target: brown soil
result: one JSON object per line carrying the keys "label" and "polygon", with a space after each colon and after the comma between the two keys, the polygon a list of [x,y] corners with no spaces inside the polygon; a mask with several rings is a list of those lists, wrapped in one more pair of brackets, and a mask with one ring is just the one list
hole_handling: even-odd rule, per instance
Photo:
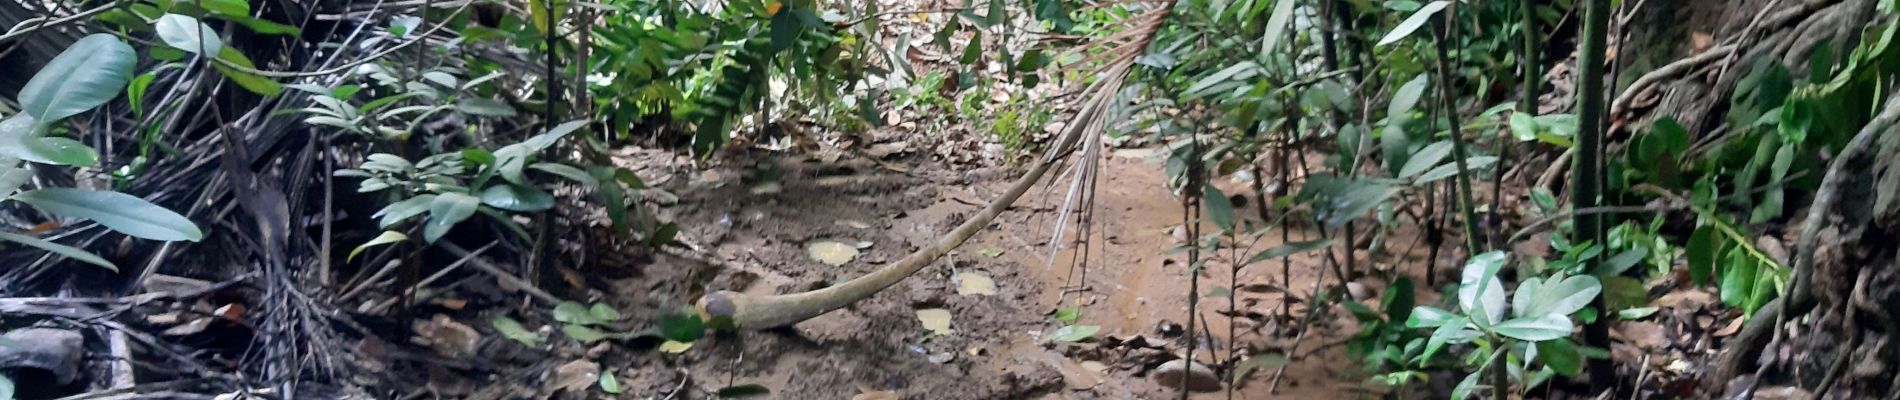
{"label": "brown soil", "polygon": [[[1142,336],[1166,339],[1166,350],[1180,355],[1185,338],[1156,334],[1158,325],[1187,322],[1188,279],[1184,253],[1164,254],[1178,245],[1172,232],[1182,218],[1179,201],[1162,186],[1161,166],[1143,159],[1148,151],[1118,151],[1104,163],[1086,272],[1086,291],[1070,291],[1072,247],[1051,255],[1048,243],[1066,183],[1028,198],[946,259],[872,298],[784,330],[710,336],[678,357],[649,351],[601,363],[619,372],[632,393],[669,393],[684,383],[704,394],[729,385],[759,384],[783,399],[847,399],[864,391],[891,390],[907,399],[1162,398],[1178,395],[1145,376],[1157,361],[1130,360],[1130,351],[1110,348],[1102,342]],[[705,291],[727,289],[766,294],[800,291],[855,277],[908,254],[977,211],[1017,173],[1007,168],[959,168],[926,161],[892,164],[852,157],[832,163],[761,156],[725,156],[718,166],[691,174],[666,153],[629,151],[620,158],[624,165],[643,166],[646,180],[679,196],[679,204],[663,209],[662,216],[683,226],[682,240],[699,250],[660,255],[630,278],[614,280],[606,297],[624,309],[675,310]],[[1299,346],[1300,359],[1287,368],[1277,391],[1268,389],[1274,370],[1256,372],[1238,388],[1238,399],[1367,396],[1356,388],[1364,379],[1338,344],[1357,330],[1341,311],[1337,320],[1318,323]],[[1279,317],[1281,294],[1236,291],[1244,313],[1254,314],[1237,320],[1244,353],[1284,352],[1292,341],[1304,305],[1291,306],[1294,318]],[[1304,299],[1318,278],[1320,253],[1295,257],[1291,286],[1281,282],[1278,262],[1252,266],[1240,275],[1244,287],[1290,287]],[[1094,342],[1046,345],[1040,335],[1058,327],[1050,312],[1080,305],[1080,323],[1104,327]],[[810,259],[805,246],[816,239],[869,245],[855,260],[835,268]],[[1230,352],[1226,298],[1207,297],[1199,306],[1218,353]],[[991,275],[998,289],[995,296],[959,295],[952,274],[973,271]],[[951,311],[953,334],[934,336],[920,325],[914,310],[939,307]],[[1201,291],[1228,286],[1225,251],[1202,272]],[[1254,245],[1256,250],[1278,244],[1278,232]],[[1196,359],[1215,360],[1202,342]],[[1194,398],[1226,398],[1219,392],[1199,394]],[[1311,232],[1297,231],[1294,240],[1311,239]]]}

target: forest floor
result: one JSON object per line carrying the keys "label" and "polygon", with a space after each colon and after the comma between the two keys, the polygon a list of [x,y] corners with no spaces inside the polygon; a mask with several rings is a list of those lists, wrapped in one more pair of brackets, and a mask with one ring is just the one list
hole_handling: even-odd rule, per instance
{"label": "forest floor", "polygon": [[[1077,254],[1073,233],[1051,257],[1049,244],[1066,184],[1035,192],[950,256],[872,298],[784,330],[724,335],[701,341],[677,357],[636,357],[619,369],[635,390],[670,391],[688,376],[707,389],[744,384],[765,385],[779,398],[848,398],[863,393],[894,392],[904,398],[955,399],[1044,398],[1162,398],[1174,393],[1147,376],[1157,365],[1185,354],[1189,282],[1185,253],[1168,251],[1181,244],[1182,204],[1164,186],[1162,169],[1150,148],[1112,150],[1103,166],[1086,260],[1070,268]],[[632,309],[667,310],[691,302],[701,291],[722,289],[767,294],[807,290],[859,276],[935,240],[989,201],[1017,172],[1003,166],[966,167],[906,154],[847,155],[826,163],[821,156],[733,155],[711,169],[670,168],[670,152],[625,149],[618,160],[642,168],[642,178],[679,196],[678,204],[663,208],[662,215],[684,227],[680,238],[698,251],[661,255],[629,278],[613,281],[607,299],[635,303]],[[1296,303],[1312,294],[1321,271],[1318,252],[1295,256],[1290,283],[1283,281],[1277,261],[1242,270],[1239,283],[1227,283],[1229,254],[1216,255],[1200,278],[1202,335],[1195,358],[1216,365],[1208,343],[1224,359],[1234,348],[1228,325],[1234,324],[1242,354],[1285,353],[1298,342],[1297,355],[1273,390],[1275,370],[1254,371],[1239,387],[1240,398],[1335,396],[1351,392],[1364,378],[1345,357],[1342,342],[1356,332],[1349,314],[1328,311],[1303,340],[1296,340],[1304,306],[1291,306],[1292,318],[1282,314],[1283,288],[1292,287]],[[1102,327],[1093,339],[1072,343],[1043,340],[1061,325],[1053,315],[1057,309],[1079,309],[1077,324]],[[807,247],[818,242],[848,243],[862,250],[852,260],[835,267],[813,259]],[[916,311],[925,309],[949,310],[951,333],[936,335],[922,325]],[[985,277],[994,282],[994,294],[960,293],[961,280]],[[1242,312],[1229,319],[1226,298],[1207,296],[1217,286],[1236,295]],[[1293,240],[1312,240],[1316,233],[1297,229]],[[1273,243],[1254,243],[1256,249],[1277,245],[1279,235],[1268,235]]]}

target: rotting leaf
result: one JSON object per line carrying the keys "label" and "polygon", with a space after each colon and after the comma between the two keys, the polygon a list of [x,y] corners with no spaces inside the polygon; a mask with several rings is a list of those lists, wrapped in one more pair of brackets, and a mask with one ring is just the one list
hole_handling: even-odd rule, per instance
{"label": "rotting leaf", "polygon": [[557,367],[552,377],[547,381],[543,388],[544,391],[550,393],[563,390],[570,392],[577,392],[597,383],[599,379],[600,367],[597,363],[585,360],[575,360]]}
{"label": "rotting leaf", "polygon": [[986,275],[973,272],[958,273],[954,278],[958,286],[958,294],[966,296],[973,295],[995,295],[997,292],[997,287],[993,279]]}
{"label": "rotting leaf", "polygon": [[999,257],[1005,253],[1005,251],[999,248],[985,248],[978,251],[978,255],[979,254],[985,257],[994,258]]}
{"label": "rotting leaf", "polygon": [[947,335],[953,333],[950,328],[951,320],[951,314],[948,310],[942,309],[922,309],[916,310],[916,314],[925,329],[930,331],[936,335]]}
{"label": "rotting leaf", "polygon": [[689,350],[693,347],[693,343],[689,342],[682,342],[669,340],[659,345],[658,350],[664,353],[671,354],[680,354]]}
{"label": "rotting leaf", "polygon": [[810,257],[815,260],[833,266],[840,266],[849,262],[857,256],[859,252],[856,247],[833,241],[820,241],[808,244],[808,252]]}
{"label": "rotting leaf", "polygon": [[1274,368],[1287,364],[1289,359],[1283,355],[1277,354],[1264,354],[1256,356],[1250,357],[1238,363],[1232,376],[1232,384],[1237,387],[1240,382],[1248,378],[1251,372],[1258,370],[1262,370]]}

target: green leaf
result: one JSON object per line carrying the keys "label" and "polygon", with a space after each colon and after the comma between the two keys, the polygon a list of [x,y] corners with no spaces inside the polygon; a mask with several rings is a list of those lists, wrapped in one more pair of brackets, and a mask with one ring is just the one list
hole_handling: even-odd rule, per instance
{"label": "green leaf", "polygon": [[190,53],[202,55],[213,54],[218,54],[223,47],[223,43],[215,30],[193,17],[176,14],[167,14],[156,20],[156,28],[157,34],[167,45]]}
{"label": "green leaf", "polygon": [[970,42],[966,46],[964,52],[959,59],[959,63],[963,65],[973,64],[981,59],[983,36],[983,31],[976,31]]}
{"label": "green leaf", "polygon": [[256,69],[252,61],[237,49],[225,46],[216,58],[226,63],[212,63],[211,65],[232,82],[252,93],[267,97],[274,97],[283,91],[282,85],[270,78],[233,68],[225,65],[227,63],[245,68]]}
{"label": "green leaf", "polygon": [[1752,294],[1758,268],[1756,260],[1747,256],[1746,252],[1737,247],[1729,251],[1728,261],[1721,272],[1721,281],[1719,289],[1719,296],[1722,302],[1733,307],[1744,308],[1747,304],[1748,297]]}
{"label": "green leaf", "polygon": [[85,250],[56,243],[35,237],[5,232],[0,232],[0,241],[12,242],[44,250],[65,257],[103,267],[111,271],[118,272],[117,268],[113,263]]}
{"label": "green leaf", "polygon": [[524,212],[534,212],[547,210],[553,207],[554,199],[552,195],[539,189],[526,186],[505,183],[490,186],[482,191],[481,202],[492,207],[506,210]]}
{"label": "green leaf", "polygon": [[1469,320],[1463,316],[1456,316],[1447,320],[1436,328],[1428,339],[1425,349],[1419,358],[1421,364],[1431,359],[1445,344],[1457,344],[1466,343],[1475,338],[1479,337],[1481,333],[1464,328]]}
{"label": "green leaf", "polygon": [[1399,187],[1368,181],[1350,181],[1337,184],[1330,188],[1320,188],[1318,203],[1314,204],[1315,215],[1320,217],[1329,226],[1338,226],[1364,215],[1400,191]]}
{"label": "green leaf", "polygon": [[792,9],[798,6],[786,2],[784,8],[770,18],[770,48],[772,53],[781,52],[790,48],[795,44],[797,39],[807,28],[804,23],[798,21]]}
{"label": "green leaf", "polygon": [[1509,127],[1514,137],[1521,141],[1528,141],[1536,139],[1541,130],[1538,123],[1528,112],[1513,112],[1509,120]]}
{"label": "green leaf", "polygon": [[408,240],[407,235],[397,231],[384,231],[378,236],[369,241],[362,244],[353,249],[347,257],[346,262],[353,261],[354,258],[369,248],[376,246],[396,243]]}
{"label": "green leaf", "polygon": [[1569,336],[1574,325],[1566,314],[1544,314],[1540,317],[1511,319],[1500,323],[1492,327],[1492,331],[1505,336],[1521,340],[1536,342],[1550,340]]}
{"label": "green leaf", "polygon": [[10,199],[15,192],[34,176],[33,171],[24,167],[17,158],[11,157],[0,153],[0,202]]}
{"label": "green leaf", "polygon": [[1004,23],[1007,19],[1006,6],[1004,0],[989,0],[988,9],[985,18],[984,27],[992,26]]}
{"label": "green leaf", "polygon": [[697,314],[689,312],[677,312],[663,315],[660,322],[660,331],[663,339],[686,343],[691,343],[703,337],[705,332],[705,323]]}
{"label": "green leaf", "polygon": [[590,344],[605,338],[606,334],[593,328],[587,326],[576,324],[567,324],[562,327],[562,333],[568,337],[580,342]]}
{"label": "green leaf", "polygon": [[[1459,173],[1458,168],[1456,161],[1440,165],[1417,177],[1416,183],[1421,184],[1428,183],[1455,176]],[[1469,173],[1474,173],[1483,168],[1487,167],[1496,162],[1497,158],[1492,156],[1480,156],[1478,157],[1471,157],[1466,159],[1466,171]]]}
{"label": "green leaf", "polygon": [[471,97],[462,99],[456,103],[457,108],[464,113],[471,115],[490,117],[512,117],[516,115],[516,110],[503,101],[485,97]]}
{"label": "green leaf", "polygon": [[133,109],[136,116],[142,117],[145,112],[143,106],[143,100],[144,96],[152,82],[156,79],[157,75],[163,68],[159,68],[139,75],[131,81],[127,91],[127,99],[129,104]]}
{"label": "green leaf", "polygon": [[1058,321],[1067,324],[1072,324],[1078,320],[1080,315],[1080,310],[1075,308],[1069,308],[1067,309],[1060,309],[1055,311],[1053,318]]}
{"label": "green leaf", "polygon": [[18,100],[25,114],[45,123],[51,123],[97,107],[117,97],[132,77],[137,57],[133,49],[113,35],[101,33],[90,35],[77,41],[49,62],[20,90]]}
{"label": "green leaf", "polygon": [[1232,204],[1226,195],[1210,183],[1204,185],[1203,202],[1207,210],[1208,216],[1218,226],[1222,228],[1223,232],[1233,232],[1235,228],[1235,215]]}
{"label": "green leaf", "polygon": [[1265,31],[1262,40],[1261,54],[1274,54],[1279,42],[1283,36],[1287,34],[1287,27],[1294,14],[1296,1],[1291,0],[1276,0],[1273,12],[1269,17],[1264,27]]}
{"label": "green leaf", "polygon": [[743,385],[731,386],[719,389],[715,394],[719,399],[736,399],[749,398],[763,396],[770,394],[770,390],[763,386],[755,384],[747,384]]}
{"label": "green leaf", "polygon": [[207,11],[224,16],[248,16],[251,11],[249,4],[246,0],[202,0],[197,3]]}
{"label": "green leaf", "polygon": [[1288,256],[1326,248],[1332,244],[1332,239],[1320,239],[1320,240],[1293,242],[1284,244],[1266,249],[1250,257],[1247,263],[1251,264]]}
{"label": "green leaf", "polygon": [[126,235],[150,240],[171,241],[185,240],[194,242],[202,239],[203,233],[187,218],[164,208],[152,204],[141,198],[113,191],[100,191],[65,188],[48,188],[18,194],[14,198],[51,214],[67,217],[88,219]]}
{"label": "green leaf", "polygon": [[15,386],[12,380],[0,374],[0,400],[13,400],[15,393]]}
{"label": "green leaf", "polygon": [[1457,400],[1461,400],[1469,398],[1479,385],[1479,379],[1482,371],[1468,374],[1453,388],[1450,399]]}
{"label": "green leaf", "polygon": [[446,192],[438,195],[431,201],[429,211],[430,217],[424,228],[424,237],[425,241],[432,244],[446,234],[456,225],[472,216],[480,205],[481,200],[465,194],[454,192]]}
{"label": "green leaf", "polygon": [[1496,275],[1508,258],[1503,251],[1492,251],[1469,258],[1462,271],[1458,292],[1459,308],[1471,316],[1473,321],[1481,326],[1493,325],[1503,320],[1505,301],[1505,290]]}
{"label": "green leaf", "polygon": [[1416,303],[1412,278],[1401,276],[1392,282],[1384,292],[1382,303],[1388,321],[1408,321]]}
{"label": "green leaf", "polygon": [[1410,179],[1429,170],[1438,165],[1451,154],[1453,149],[1451,141],[1440,141],[1429,145],[1412,154],[1408,159],[1395,177],[1401,179]]}
{"label": "green leaf", "polygon": [[1427,74],[1419,74],[1399,88],[1388,107],[1387,118],[1392,119],[1400,118],[1409,114],[1423,96],[1430,83]]}
{"label": "green leaf", "polygon": [[265,35],[292,36],[300,36],[301,30],[297,27],[246,15],[224,15],[219,18],[243,25],[255,33]]}
{"label": "green leaf", "polygon": [[1546,315],[1555,315],[1566,316],[1588,306],[1601,291],[1601,285],[1595,277],[1587,275],[1576,275],[1564,277],[1551,277],[1547,282],[1536,278],[1526,279],[1519,287],[1514,300],[1513,315],[1520,318],[1539,318]]}
{"label": "green leaf", "polygon": [[433,203],[437,195],[431,194],[423,194],[388,205],[374,214],[371,218],[379,218],[379,227],[385,229],[402,221],[422,214],[428,211],[429,205]]}
{"label": "green leaf", "polygon": [[619,382],[612,369],[608,368],[600,374],[599,385],[602,391],[609,394],[620,394],[623,390]]}
{"label": "green leaf", "polygon": [[1425,4],[1395,27],[1392,31],[1385,35],[1376,45],[1383,46],[1396,42],[1405,38],[1429,21],[1432,16],[1446,7],[1449,3],[1443,0],[1438,0]]}
{"label": "green leaf", "polygon": [[1574,343],[1567,339],[1556,339],[1536,343],[1536,350],[1543,363],[1559,374],[1568,377],[1573,377],[1580,373],[1582,368],[1582,356]]}
{"label": "green leaf", "polygon": [[1636,245],[1621,252],[1607,260],[1603,263],[1598,265],[1594,274],[1604,276],[1616,276],[1621,275],[1630,268],[1634,266],[1650,254],[1647,248],[1640,245]]}
{"label": "green leaf", "polygon": [[1442,326],[1451,321],[1458,316],[1452,312],[1434,307],[1428,306],[1418,306],[1411,313],[1405,323],[1408,328],[1433,328]]}
{"label": "green leaf", "polygon": [[1248,79],[1258,74],[1261,69],[1260,65],[1251,61],[1244,61],[1229,66],[1210,75],[1198,81],[1184,92],[1193,95],[1200,94],[1219,84]]}
{"label": "green leaf", "polygon": [[571,301],[562,301],[552,310],[552,314],[557,321],[569,324],[588,325],[599,323],[599,322],[590,311],[589,307],[580,303]]}
{"label": "green leaf", "polygon": [[604,322],[611,321],[616,321],[623,318],[622,314],[615,309],[608,305],[603,303],[595,303],[589,309],[589,315],[596,320]]}
{"label": "green leaf", "polygon": [[1701,225],[1691,235],[1686,246],[1687,262],[1692,281],[1698,284],[1709,284],[1718,255],[1722,244],[1715,227],[1708,225]]}
{"label": "green leaf", "polygon": [[98,156],[94,150],[83,143],[72,139],[60,137],[37,137],[23,140],[25,151],[21,158],[52,165],[66,165],[87,167],[98,165]]}
{"label": "green leaf", "polygon": [[527,346],[538,346],[540,339],[539,335],[531,332],[524,328],[521,323],[513,319],[505,317],[496,317],[491,320],[491,325],[504,337],[515,341]]}
{"label": "green leaf", "polygon": [[552,8],[552,20],[557,21],[564,20],[567,12],[567,5],[568,1],[563,0],[541,0],[528,0],[528,6],[531,17],[532,24],[539,32],[546,33],[550,32],[550,8]]}
{"label": "green leaf", "polygon": [[1049,334],[1045,340],[1055,342],[1075,342],[1085,340],[1091,338],[1101,331],[1101,326],[1085,325],[1068,325],[1057,329]]}

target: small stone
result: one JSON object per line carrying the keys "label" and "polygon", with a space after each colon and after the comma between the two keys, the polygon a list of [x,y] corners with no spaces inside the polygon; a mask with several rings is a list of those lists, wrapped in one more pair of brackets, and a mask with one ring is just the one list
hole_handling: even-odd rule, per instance
{"label": "small stone", "polygon": [[928,356],[927,360],[936,364],[944,364],[954,360],[956,357],[956,352],[942,352]]}
{"label": "small stone", "polygon": [[1162,364],[1153,371],[1151,378],[1163,386],[1179,390],[1183,389],[1182,385],[1185,378],[1186,390],[1197,392],[1210,392],[1219,390],[1222,386],[1219,378],[1215,372],[1210,368],[1197,362],[1176,359]]}
{"label": "small stone", "polygon": [[1363,284],[1355,281],[1346,283],[1347,290],[1353,299],[1363,301],[1372,298],[1372,291]]}

